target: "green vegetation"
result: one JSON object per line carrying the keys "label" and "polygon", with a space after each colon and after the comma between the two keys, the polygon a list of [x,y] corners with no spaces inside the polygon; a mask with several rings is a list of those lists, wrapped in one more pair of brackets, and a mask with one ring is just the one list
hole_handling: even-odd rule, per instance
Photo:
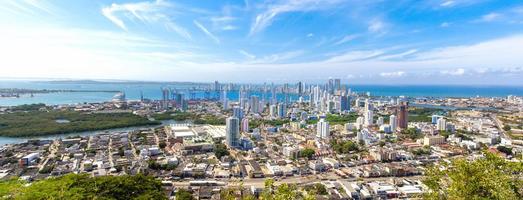
{"label": "green vegetation", "polygon": [[176,200],[194,200],[194,196],[193,198],[192,193],[184,189],[179,189],[176,193]]}
{"label": "green vegetation", "polygon": [[37,111],[41,108],[45,108],[46,106],[45,104],[41,103],[37,104],[25,104],[17,106],[11,107],[10,110],[13,111]]}
{"label": "green vegetation", "polygon": [[413,154],[419,156],[426,155],[430,155],[431,153],[430,148],[426,147],[422,148],[419,148],[412,151]]}
{"label": "green vegetation", "polygon": [[214,150],[215,156],[219,159],[220,159],[224,156],[226,156],[230,155],[230,154],[225,144],[221,143],[215,143],[215,147]]}
{"label": "green vegetation", "polygon": [[[335,125],[340,124],[342,125],[351,122],[355,122],[358,117],[358,114],[354,112],[352,112],[350,113],[345,115],[341,115],[329,114],[327,115],[325,120],[329,122],[330,125]],[[308,124],[314,124],[318,122],[318,120],[310,120],[309,119]]]}
{"label": "green vegetation", "polygon": [[425,199],[443,200],[450,199],[523,199],[523,182],[522,178],[523,168],[523,163],[519,162],[510,162],[489,152],[485,152],[485,157],[473,161],[469,161],[465,159],[458,159],[452,160],[450,164],[444,163],[443,166],[434,166],[429,168],[426,172],[426,176],[423,182],[431,190],[425,195]]}
{"label": "green vegetation", "polygon": [[513,149],[505,146],[498,146],[497,149],[499,151],[506,154],[507,155],[511,155],[513,154],[512,150]]}
{"label": "green vegetation", "polygon": [[503,130],[506,131],[510,131],[511,129],[512,128],[508,125],[504,125]]}
{"label": "green vegetation", "polygon": [[334,139],[332,140],[331,141],[331,145],[334,150],[338,153],[340,154],[347,153],[354,151],[358,151],[359,149],[358,144],[357,144],[354,142],[349,140],[347,141],[339,141]]}
{"label": "green vegetation", "polygon": [[175,111],[177,112],[170,112],[158,113],[151,116],[156,120],[170,120],[181,121],[190,120],[194,120],[196,116],[195,115],[191,113],[185,112]]}
{"label": "green vegetation", "polygon": [[169,164],[161,164],[153,160],[148,160],[148,165],[149,169],[156,170],[172,170],[176,169],[177,165]]}
{"label": "green vegetation", "polygon": [[267,120],[259,119],[256,119],[249,121],[249,128],[252,129],[257,128],[261,125],[263,124],[271,126],[281,126],[285,124],[290,122],[290,120],[286,119],[281,119]]}
{"label": "green vegetation", "polygon": [[193,120],[193,123],[196,124],[202,124],[219,125],[225,125],[226,121],[226,119],[222,117],[218,117],[213,115],[206,115],[202,116],[196,116],[196,119]]}
{"label": "green vegetation", "polygon": [[[52,111],[50,112],[35,111],[31,112],[17,112],[0,115],[0,135],[3,136],[14,137],[35,136],[70,133],[74,132],[91,131],[134,126],[151,125],[155,125],[160,124],[160,122],[150,121],[148,119],[129,113],[86,113],[71,111]],[[59,123],[55,120],[68,120],[68,123]]]}
{"label": "green vegetation", "polygon": [[302,150],[301,150],[299,154],[301,158],[302,157],[307,158],[309,159],[312,159],[315,153],[315,150],[310,148],[306,148]]}
{"label": "green vegetation", "polygon": [[409,128],[401,131],[401,133],[403,136],[413,140],[419,139],[423,137],[423,135],[420,131],[415,128]]}
{"label": "green vegetation", "polygon": [[445,112],[441,109],[431,108],[421,108],[417,107],[413,109],[410,109],[408,112],[408,121],[411,122],[431,122],[432,119],[432,115],[437,114],[439,115]]}
{"label": "green vegetation", "polygon": [[262,194],[260,195],[260,199],[265,200],[296,200],[301,199],[306,200],[310,200],[314,199],[315,193],[311,191],[308,195],[303,195],[296,185],[292,184],[283,183],[277,187],[274,184],[274,180],[272,179],[266,179],[265,182],[265,187]]}
{"label": "green vegetation", "polygon": [[314,194],[323,195],[327,195],[328,193],[326,188],[323,184],[319,183],[316,183],[316,184],[305,186],[304,190],[305,189],[308,192]]}
{"label": "green vegetation", "polygon": [[0,181],[0,197],[11,199],[97,199],[118,200],[141,199],[167,199],[163,192],[160,181],[148,176],[142,175],[128,176],[130,175],[120,176],[110,176],[90,177],[86,174],[70,174],[60,177],[37,181],[27,186],[23,182],[16,180]]}

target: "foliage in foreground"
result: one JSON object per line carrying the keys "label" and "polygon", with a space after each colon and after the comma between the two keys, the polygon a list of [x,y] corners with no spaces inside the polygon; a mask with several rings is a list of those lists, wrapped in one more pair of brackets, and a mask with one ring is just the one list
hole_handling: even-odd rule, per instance
{"label": "foliage in foreground", "polygon": [[24,186],[25,183],[16,180],[4,181],[0,182],[0,199],[43,199],[109,199],[113,200],[144,199],[167,199],[163,192],[160,182],[152,177],[139,174],[134,176],[110,176],[90,177],[86,174],[77,175],[75,174],[69,174],[64,176],[45,180],[36,181],[28,186]]}
{"label": "foliage in foreground", "polygon": [[439,200],[444,199],[513,199],[523,199],[523,163],[519,162],[511,162],[489,152],[485,152],[485,157],[474,161],[470,161],[463,159],[459,159],[453,160],[450,164],[446,164],[440,167],[433,166],[427,170],[426,177],[423,182],[431,191],[425,195],[425,199],[435,199]]}

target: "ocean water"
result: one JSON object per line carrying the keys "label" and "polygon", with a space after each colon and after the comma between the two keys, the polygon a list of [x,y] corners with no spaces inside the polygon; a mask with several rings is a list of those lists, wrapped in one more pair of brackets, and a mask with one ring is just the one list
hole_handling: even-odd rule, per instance
{"label": "ocean water", "polygon": [[[17,81],[0,81],[0,88],[46,89],[65,90],[93,90],[116,91],[124,91],[127,99],[136,100],[140,99],[140,94],[143,93],[144,97],[150,99],[161,99],[162,95],[161,88],[171,88],[176,89],[181,93],[185,93],[186,98],[191,98],[219,97],[219,92],[211,92],[208,94],[202,91],[195,92],[193,95],[187,92],[187,89],[197,87],[205,87],[209,85],[185,83],[174,84],[170,83],[105,83],[101,82],[85,83],[55,82]],[[374,96],[399,96],[401,95],[411,97],[472,97],[476,96],[489,97],[505,97],[508,95],[514,95],[523,96],[523,86],[466,86],[422,85],[418,86],[410,85],[349,85],[352,91],[357,92],[369,92]],[[64,92],[60,93],[36,94],[32,97],[28,95],[17,98],[0,98],[0,106],[9,106],[36,103],[44,103],[49,105],[62,104],[70,104],[88,102],[96,102],[109,101],[114,95],[114,93],[106,92]],[[228,91],[228,98],[234,100],[238,100],[238,91]],[[250,95],[254,95],[263,96],[259,92],[251,92]],[[298,95],[290,95],[291,100],[296,100]],[[281,100],[285,97],[279,93],[276,97]],[[270,98],[270,92],[265,97]]]}

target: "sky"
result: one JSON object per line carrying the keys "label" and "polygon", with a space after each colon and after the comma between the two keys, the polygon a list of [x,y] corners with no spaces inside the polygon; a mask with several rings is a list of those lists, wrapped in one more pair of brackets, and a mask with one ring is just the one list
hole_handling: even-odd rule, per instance
{"label": "sky", "polygon": [[219,0],[125,0],[1,0],[0,5],[0,73],[1,79],[32,78],[98,79],[125,80],[210,82],[216,80],[223,82],[281,83],[302,81],[311,83],[322,82],[330,78],[341,78],[345,83],[366,84],[450,84],[473,85],[523,85],[523,0],[278,0],[239,0],[235,1]]}

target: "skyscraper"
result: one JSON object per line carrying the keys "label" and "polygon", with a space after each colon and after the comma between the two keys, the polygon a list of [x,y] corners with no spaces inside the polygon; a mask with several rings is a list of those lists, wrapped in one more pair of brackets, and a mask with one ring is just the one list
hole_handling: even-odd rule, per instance
{"label": "skyscraper", "polygon": [[229,147],[237,147],[239,143],[239,119],[235,117],[228,117],[226,121],[226,142]]}
{"label": "skyscraper", "polygon": [[317,137],[323,139],[325,139],[329,137],[330,136],[329,123],[324,119],[320,119],[317,124]]}
{"label": "skyscraper", "polygon": [[248,132],[249,130],[249,119],[247,118],[245,118],[241,120],[241,128],[243,132]]}
{"label": "skyscraper", "polygon": [[389,122],[391,129],[392,132],[395,132],[397,127],[397,119],[395,115],[391,115],[389,119]]}
{"label": "skyscraper", "polygon": [[238,106],[234,106],[233,109],[233,117],[235,117],[239,119],[240,121],[243,117],[243,112],[242,108]]}
{"label": "skyscraper", "polygon": [[341,90],[341,80],[339,79],[335,79],[334,89],[337,91]]}
{"label": "skyscraper", "polygon": [[283,118],[286,117],[287,112],[286,109],[286,105],[282,103],[279,103],[278,106],[278,116],[279,118]]}
{"label": "skyscraper", "polygon": [[346,95],[341,95],[340,97],[339,95],[340,108],[340,112],[345,112],[350,110],[350,101],[348,96]]}
{"label": "skyscraper", "polygon": [[365,112],[365,125],[372,125],[373,123],[373,111],[371,110],[369,110]]}
{"label": "skyscraper", "polygon": [[447,127],[446,128],[447,123],[446,125],[446,120],[442,117],[438,119],[437,122],[437,129],[441,131],[445,131]]}
{"label": "skyscraper", "polygon": [[252,113],[259,113],[259,110],[260,108],[258,96],[251,96],[251,97],[249,105]]}
{"label": "skyscraper", "polygon": [[404,101],[400,103],[400,104],[397,108],[396,112],[397,118],[397,123],[398,127],[402,129],[406,129],[408,126],[408,102]]}

